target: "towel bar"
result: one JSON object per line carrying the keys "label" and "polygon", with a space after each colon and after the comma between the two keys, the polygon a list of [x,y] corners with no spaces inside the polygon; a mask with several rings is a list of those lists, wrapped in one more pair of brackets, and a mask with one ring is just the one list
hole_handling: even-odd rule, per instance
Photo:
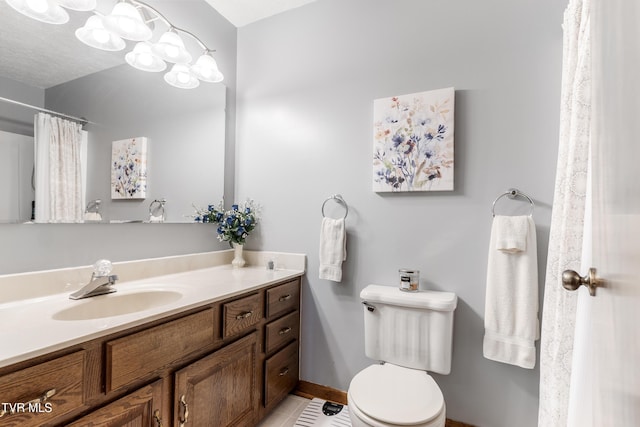
{"label": "towel bar", "polygon": [[334,194],[326,199],[323,203],[321,209],[322,216],[324,217],[326,216],[324,210],[326,203],[331,200],[334,200],[345,208],[345,213],[343,219],[346,219],[349,209],[348,205],[344,199],[340,194]]}
{"label": "towel bar", "polygon": [[511,188],[506,191],[498,196],[494,201],[492,205],[492,214],[494,218],[496,216],[495,212],[495,208],[496,204],[501,198],[506,196],[511,199],[516,199],[514,198],[520,197],[525,198],[530,204],[530,210],[529,215],[532,215],[535,207],[533,200],[526,194],[515,188]]}

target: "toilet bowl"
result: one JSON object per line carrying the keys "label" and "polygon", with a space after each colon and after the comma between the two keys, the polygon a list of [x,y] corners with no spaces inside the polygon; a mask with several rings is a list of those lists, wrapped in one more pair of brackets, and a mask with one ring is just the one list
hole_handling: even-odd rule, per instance
{"label": "toilet bowl", "polygon": [[381,365],[372,365],[359,372],[352,380],[348,392],[349,414],[353,427],[381,427],[404,426],[429,427],[445,427],[446,414],[444,399],[441,391],[431,376],[424,371],[398,366],[388,363]]}

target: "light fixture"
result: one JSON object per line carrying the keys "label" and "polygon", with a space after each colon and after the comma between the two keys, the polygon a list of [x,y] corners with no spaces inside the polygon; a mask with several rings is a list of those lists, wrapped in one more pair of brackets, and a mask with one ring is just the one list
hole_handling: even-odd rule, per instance
{"label": "light fixture", "polygon": [[76,30],[75,34],[78,39],[87,45],[95,48],[107,51],[116,51],[123,50],[127,44],[118,36],[104,28],[101,17],[93,14],[86,22],[84,26]]}
{"label": "light fixture", "polygon": [[69,15],[58,3],[52,0],[5,0],[13,9],[26,16],[44,23],[55,24],[66,24],[69,20]]}
{"label": "light fixture", "polygon": [[[139,0],[120,0],[114,5],[110,14],[104,15],[96,9],[98,0],[5,0],[12,8],[24,15],[42,22],[54,24],[64,24],[70,20],[66,9],[78,11],[95,12],[87,20],[83,27],[76,30],[75,34],[77,38],[88,46],[107,51],[119,51],[126,47],[126,40],[138,41],[133,50],[125,54],[125,61],[134,68],[145,71],[154,72],[164,71],[167,67],[166,61],[174,64],[169,72],[164,75],[164,79],[168,84],[180,88],[196,88],[201,81],[217,83],[225,78],[220,71],[210,49],[194,34],[184,29],[175,26],[155,8]],[[184,35],[188,36],[205,52],[191,65],[192,57],[183,40]],[[155,43],[150,41],[153,36],[152,28],[162,30],[164,25],[166,29]],[[163,25],[157,27],[157,22]]]}
{"label": "light fixture", "polygon": [[224,77],[222,73],[218,70],[217,64],[214,58],[207,51],[197,59],[195,63],[191,68],[191,72],[199,79],[203,81],[216,83],[222,81]]}
{"label": "light fixture", "polygon": [[199,80],[191,73],[188,65],[184,64],[175,64],[170,71],[164,75],[164,80],[169,84],[173,86],[178,88],[187,89],[196,88],[199,84]]}
{"label": "light fixture", "polygon": [[103,18],[104,27],[123,38],[128,40],[139,41],[144,41],[149,40],[152,36],[152,31],[145,23],[139,11],[133,4],[125,2],[120,2],[115,5],[111,13]]}
{"label": "light fixture", "polygon": [[128,64],[142,71],[157,72],[164,71],[168,65],[154,53],[151,46],[148,42],[138,42],[133,50],[125,55],[125,59]]}
{"label": "light fixture", "polygon": [[192,59],[190,54],[186,49],[183,41],[179,34],[171,28],[161,36],[159,40],[153,47],[154,52],[162,59],[173,63],[189,63]]}
{"label": "light fixture", "polygon": [[97,5],[97,0],[56,0],[59,5],[67,9],[78,11],[91,11],[95,9]]}

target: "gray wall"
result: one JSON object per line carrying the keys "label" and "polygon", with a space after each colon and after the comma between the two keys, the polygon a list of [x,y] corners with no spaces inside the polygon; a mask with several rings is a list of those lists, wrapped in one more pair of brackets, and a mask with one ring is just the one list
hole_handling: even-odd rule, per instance
{"label": "gray wall", "polygon": [[[23,135],[33,136],[33,111],[7,103],[0,101],[0,130]],[[43,89],[27,85],[2,76],[0,76],[0,97],[40,107],[44,107],[45,93]]]}
{"label": "gray wall", "polygon": [[[0,274],[91,264],[98,258],[108,258],[115,261],[200,252],[228,248],[217,241],[214,228],[191,224],[84,224],[80,225],[10,224],[0,224]],[[149,2],[156,5],[160,11],[175,17],[174,24],[185,28],[202,38],[207,45],[216,50],[215,56],[219,66],[225,75],[225,84],[227,88],[227,106],[226,123],[231,132],[227,132],[227,146],[233,147],[233,138],[235,126],[235,105],[237,29],[202,1],[164,1]],[[233,163],[225,169],[226,181],[233,182]],[[223,153],[227,164],[234,159],[232,154]],[[225,191],[233,191],[233,185],[225,183]],[[188,23],[182,17],[191,16]],[[206,171],[202,171],[202,177],[206,180]],[[101,102],[99,97],[92,102]],[[158,76],[148,75],[153,78]]]}
{"label": "gray wall", "polygon": [[[309,5],[238,29],[237,198],[253,197],[263,205],[264,221],[248,242],[248,247],[308,254],[308,270],[303,289],[302,350],[301,377],[305,380],[346,390],[353,375],[372,362],[364,356],[362,309],[358,292],[369,283],[396,285],[398,267],[421,269],[421,288],[454,291],[460,297],[455,316],[454,357],[450,376],[433,375],[445,394],[449,418],[485,427],[537,426],[539,371],[523,369],[483,359],[482,346],[486,265],[493,199],[510,187],[516,187],[535,198],[540,278],[544,274],[557,151],[562,45],[561,21],[565,2],[554,0],[402,0],[320,0]],[[382,194],[372,193],[372,108],[374,99],[452,86],[456,88],[455,137],[455,191],[440,193]],[[333,193],[341,193],[349,204],[347,256],[342,284],[318,280],[318,237],[322,201]],[[520,204],[500,202],[498,212],[509,213]]]}

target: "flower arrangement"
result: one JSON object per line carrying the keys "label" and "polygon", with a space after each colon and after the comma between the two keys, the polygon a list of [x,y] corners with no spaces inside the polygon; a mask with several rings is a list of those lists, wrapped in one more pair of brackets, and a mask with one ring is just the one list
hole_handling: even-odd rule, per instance
{"label": "flower arrangement", "polygon": [[230,210],[225,211],[222,200],[217,206],[213,205],[209,205],[207,210],[202,210],[196,209],[197,214],[194,218],[196,222],[210,223],[214,223],[218,224],[217,233],[218,240],[243,245],[252,230],[258,225],[259,217],[259,206],[252,200],[248,200],[241,204],[233,204]]}

